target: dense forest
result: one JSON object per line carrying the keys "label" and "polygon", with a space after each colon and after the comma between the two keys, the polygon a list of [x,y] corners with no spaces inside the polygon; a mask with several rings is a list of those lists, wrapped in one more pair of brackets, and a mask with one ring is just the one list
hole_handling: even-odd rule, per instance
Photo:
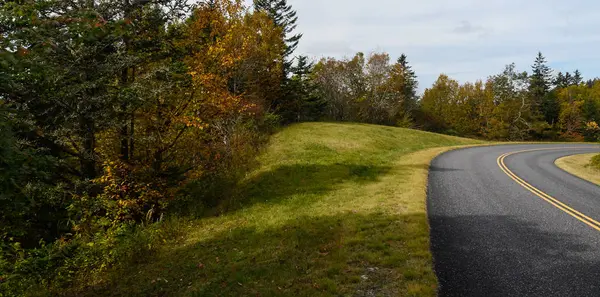
{"label": "dense forest", "polygon": [[251,8],[236,0],[212,0],[191,4],[184,0],[5,0],[0,8],[0,207],[0,296],[17,295],[30,288],[67,285],[78,274],[103,270],[123,256],[140,251],[125,242],[144,229],[171,216],[203,216],[215,214],[237,200],[236,184],[254,164],[262,146],[279,127],[305,121],[350,121],[413,128],[490,140],[529,140],[600,141],[600,80],[585,81],[579,71],[554,74],[540,52],[529,72],[518,72],[514,63],[483,81],[462,84],[443,75],[420,96],[417,77],[404,54],[394,60],[387,53],[357,54],[352,58],[315,60],[295,53],[302,36],[296,32],[297,14],[285,0],[256,0]]}

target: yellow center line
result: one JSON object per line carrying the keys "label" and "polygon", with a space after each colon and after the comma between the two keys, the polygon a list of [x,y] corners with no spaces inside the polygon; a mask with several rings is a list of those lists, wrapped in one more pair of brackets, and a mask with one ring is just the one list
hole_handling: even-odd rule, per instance
{"label": "yellow center line", "polygon": [[518,176],[507,167],[504,161],[508,156],[528,152],[549,150],[570,149],[574,149],[579,150],[584,148],[570,147],[563,148],[555,148],[533,149],[525,150],[503,154],[497,160],[498,165],[503,171],[507,175],[516,182],[537,196],[559,209],[600,232],[600,222],[597,221],[585,215],[553,197],[547,194],[528,183]]}

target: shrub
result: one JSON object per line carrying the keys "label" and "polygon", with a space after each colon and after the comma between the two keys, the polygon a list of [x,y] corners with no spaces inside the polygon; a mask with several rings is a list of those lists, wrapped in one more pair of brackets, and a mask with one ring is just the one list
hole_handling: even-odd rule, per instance
{"label": "shrub", "polygon": [[593,157],[591,161],[590,166],[592,166],[592,167],[600,170],[600,155],[597,155]]}
{"label": "shrub", "polygon": [[587,123],[584,129],[584,135],[585,141],[591,142],[595,142],[600,141],[600,127],[596,122],[592,121]]}

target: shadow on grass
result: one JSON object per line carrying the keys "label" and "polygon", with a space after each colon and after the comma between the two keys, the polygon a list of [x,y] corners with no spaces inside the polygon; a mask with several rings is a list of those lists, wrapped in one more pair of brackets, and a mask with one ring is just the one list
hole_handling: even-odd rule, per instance
{"label": "shadow on grass", "polygon": [[[436,292],[435,277],[431,269],[427,220],[424,214],[406,215],[366,214],[347,213],[328,217],[305,217],[290,221],[282,226],[263,229],[239,227],[185,246],[173,246],[143,265],[133,266],[123,265],[111,271],[101,283],[72,294],[78,296],[355,296],[434,296]],[[584,244],[575,236],[545,231],[538,226],[507,216],[458,216],[432,218],[433,251],[443,296],[521,296],[531,293],[537,296],[600,296],[599,288],[595,285],[600,273],[600,264],[595,260],[590,260],[589,253],[598,253],[595,246]],[[439,228],[440,226],[484,226],[483,231]],[[499,225],[508,228],[524,237],[516,241]]]}
{"label": "shadow on grass", "polygon": [[[432,250],[435,260],[435,267],[440,283],[440,296],[600,296],[600,287],[597,282],[600,277],[600,252],[594,242],[583,236],[552,231],[548,231],[547,226],[539,226],[511,216],[434,216],[430,217]],[[582,224],[581,228],[588,228]]]}
{"label": "shadow on grass", "polygon": [[435,295],[435,278],[430,265],[430,255],[428,251],[428,225],[424,214],[399,216],[380,214],[366,214],[347,213],[329,217],[303,217],[289,222],[281,226],[263,229],[239,227],[186,246],[173,246],[152,259],[147,259],[145,265],[129,266],[125,263],[111,271],[101,283],[73,293],[74,296],[308,296],[388,296],[407,295],[408,290],[426,295]]}
{"label": "shadow on grass", "polygon": [[225,207],[227,211],[230,211],[249,206],[255,203],[279,203],[295,195],[310,195],[321,196],[335,189],[339,184],[349,182],[361,184],[366,183],[376,182],[380,176],[387,174],[392,168],[388,166],[363,165],[357,164],[339,164],[324,165],[306,164],[284,165],[258,175],[246,181],[241,187],[239,196],[244,198],[231,205]]}

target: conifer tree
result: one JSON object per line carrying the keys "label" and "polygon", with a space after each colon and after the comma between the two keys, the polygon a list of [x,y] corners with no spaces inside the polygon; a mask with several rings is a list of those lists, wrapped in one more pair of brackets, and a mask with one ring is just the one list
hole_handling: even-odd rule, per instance
{"label": "conifer tree", "polygon": [[281,28],[284,35],[284,40],[286,44],[285,51],[282,53],[285,59],[284,70],[286,76],[291,73],[294,59],[293,54],[297,48],[300,40],[302,38],[302,34],[294,34],[294,32],[297,27],[297,21],[298,19],[296,11],[292,9],[292,6],[287,4],[287,0],[254,0],[254,6],[257,11],[264,11],[272,18],[275,25]]}
{"label": "conifer tree", "polygon": [[403,107],[405,112],[409,112],[413,111],[417,104],[417,96],[416,94],[418,86],[417,76],[412,68],[409,64],[407,60],[407,56],[404,54],[402,54],[397,62],[401,67],[405,81],[403,93],[404,105]]}
{"label": "conifer tree", "polygon": [[[254,7],[256,11],[262,11],[271,17],[275,25],[279,27],[282,31],[285,47],[281,54],[283,62],[280,95],[274,102],[270,102],[269,110],[279,115],[283,123],[288,123],[300,121],[302,112],[300,111],[303,107],[306,100],[309,100],[306,90],[310,87],[307,86],[308,80],[303,79],[297,74],[307,72],[311,67],[306,58],[295,57],[294,54],[303,35],[294,33],[297,26],[298,17],[296,12],[287,2],[287,0],[254,0]],[[296,60],[298,62],[296,66],[293,65]],[[293,110],[289,110],[291,106]]]}
{"label": "conifer tree", "polygon": [[565,79],[565,75],[561,72],[560,71],[557,75],[557,76],[554,81],[554,84],[556,88],[563,88],[567,86],[566,80]]}
{"label": "conifer tree", "polygon": [[583,82],[583,78],[580,71],[579,70],[575,70],[574,75],[571,82],[572,85],[578,85],[582,83]]}
{"label": "conifer tree", "polygon": [[545,118],[549,118],[551,113],[550,108],[553,104],[547,101],[553,98],[546,96],[549,94],[551,83],[551,74],[552,70],[547,65],[545,58],[540,51],[532,67],[532,73],[529,80],[530,84],[529,89],[532,111],[536,114]]}
{"label": "conifer tree", "polygon": [[571,85],[572,85],[573,77],[569,72],[566,72],[564,80],[564,86],[562,87],[567,87]]}

